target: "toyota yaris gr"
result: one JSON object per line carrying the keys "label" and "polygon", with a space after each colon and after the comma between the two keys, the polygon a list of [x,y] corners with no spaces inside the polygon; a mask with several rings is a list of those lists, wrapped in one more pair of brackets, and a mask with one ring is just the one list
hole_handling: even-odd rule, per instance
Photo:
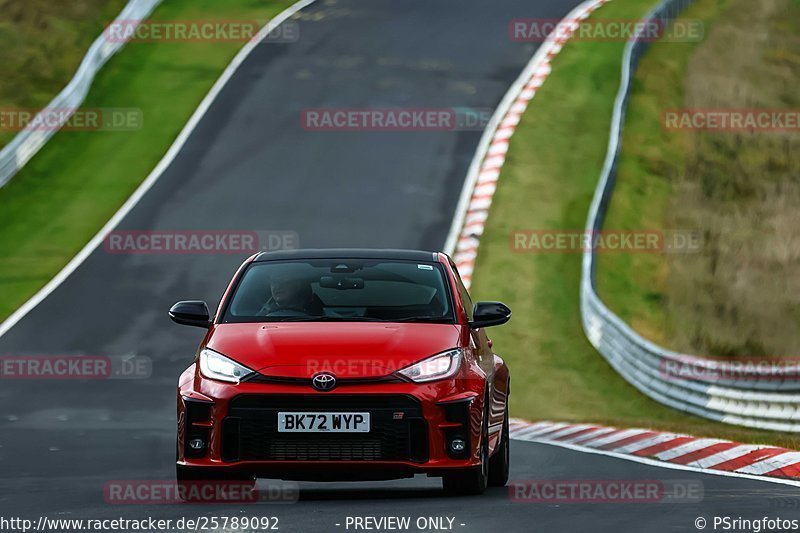
{"label": "toyota yaris gr", "polygon": [[256,254],[245,261],[234,275],[213,318],[203,301],[186,301],[175,304],[169,313],[174,322],[208,329],[192,364],[180,377],[178,390],[177,477],[179,482],[198,480],[252,480],[258,477],[293,480],[372,480],[411,477],[418,473],[441,478],[446,491],[481,494],[487,486],[505,486],[509,472],[508,367],[494,351],[484,329],[507,322],[512,312],[500,302],[472,302],[451,259],[446,254],[418,251],[350,250],[299,250]]}

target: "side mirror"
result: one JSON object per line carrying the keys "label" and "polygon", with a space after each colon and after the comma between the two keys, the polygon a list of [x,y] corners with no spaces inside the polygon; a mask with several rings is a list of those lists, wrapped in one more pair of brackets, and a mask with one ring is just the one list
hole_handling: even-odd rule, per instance
{"label": "side mirror", "polygon": [[181,301],[172,306],[169,312],[170,318],[177,324],[200,327],[208,329],[211,324],[208,307],[204,301]]}
{"label": "side mirror", "polygon": [[504,324],[510,319],[512,312],[505,304],[498,302],[478,302],[475,306],[473,316],[473,320],[469,323],[470,327],[474,329],[500,325]]}

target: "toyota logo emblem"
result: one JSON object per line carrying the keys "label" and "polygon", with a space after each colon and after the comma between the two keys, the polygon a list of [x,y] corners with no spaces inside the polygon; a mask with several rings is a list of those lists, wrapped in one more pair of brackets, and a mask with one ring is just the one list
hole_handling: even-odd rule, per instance
{"label": "toyota logo emblem", "polygon": [[329,391],[333,389],[336,385],[336,381],[335,377],[331,374],[327,373],[322,373],[315,375],[312,379],[312,384],[315,389],[321,391]]}

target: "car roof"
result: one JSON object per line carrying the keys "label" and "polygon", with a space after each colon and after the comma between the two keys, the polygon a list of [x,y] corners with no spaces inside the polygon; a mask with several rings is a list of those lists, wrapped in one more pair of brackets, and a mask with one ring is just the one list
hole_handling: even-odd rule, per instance
{"label": "car roof", "polygon": [[303,249],[262,252],[255,258],[253,262],[261,262],[277,260],[302,259],[373,259],[402,260],[432,262],[438,262],[438,252],[415,250],[380,249],[332,248],[330,249]]}

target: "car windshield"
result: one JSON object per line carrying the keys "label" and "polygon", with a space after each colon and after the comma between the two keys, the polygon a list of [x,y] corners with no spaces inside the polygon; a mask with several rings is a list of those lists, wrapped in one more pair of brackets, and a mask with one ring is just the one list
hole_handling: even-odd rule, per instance
{"label": "car windshield", "polygon": [[394,260],[335,259],[274,261],[252,263],[241,279],[226,309],[223,322],[357,321],[453,323],[455,319],[444,272],[440,264],[433,262],[418,262]]}

